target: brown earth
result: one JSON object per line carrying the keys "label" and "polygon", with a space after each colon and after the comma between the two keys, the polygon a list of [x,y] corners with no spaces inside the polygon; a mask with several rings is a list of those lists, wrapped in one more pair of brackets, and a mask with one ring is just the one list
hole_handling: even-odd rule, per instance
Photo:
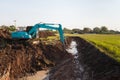
{"label": "brown earth", "polygon": [[[0,31],[1,33],[0,32],[1,40],[5,41],[2,43],[0,43],[1,46],[0,51],[0,77],[2,77],[1,79],[5,76],[6,76],[7,73],[9,73],[10,80],[16,80],[18,78],[29,75],[29,74],[33,74],[37,72],[39,70],[41,70],[46,69],[58,64],[59,62],[64,60],[70,57],[70,54],[69,54],[65,51],[63,46],[61,42],[58,41],[56,44],[52,45],[47,45],[44,43],[32,44],[32,42],[31,41],[17,40],[13,40],[9,38],[8,39],[8,34],[9,32]],[[4,47],[3,45],[4,43]]]}
{"label": "brown earth", "polygon": [[47,38],[49,36],[55,36],[55,33],[51,31],[39,31],[39,37],[42,38]]}
{"label": "brown earth", "polygon": [[[47,38],[49,36],[55,36],[55,33],[51,31],[47,30],[42,30],[38,32],[39,39],[40,38]],[[29,32],[29,30],[34,26],[27,26],[26,31]]]}
{"label": "brown earth", "polygon": [[9,39],[10,39],[10,34],[8,30],[6,29],[0,29],[0,38]]}

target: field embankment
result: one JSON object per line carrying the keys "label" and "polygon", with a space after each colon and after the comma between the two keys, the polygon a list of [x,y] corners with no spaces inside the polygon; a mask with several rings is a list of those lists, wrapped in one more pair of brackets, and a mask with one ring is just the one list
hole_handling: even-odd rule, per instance
{"label": "field embankment", "polygon": [[86,39],[90,42],[91,42],[101,49],[108,55],[112,57],[118,61],[120,61],[120,35],[112,34],[114,35],[107,34],[109,35],[99,35],[96,34],[92,35],[83,35],[85,36],[82,35],[80,36]]}

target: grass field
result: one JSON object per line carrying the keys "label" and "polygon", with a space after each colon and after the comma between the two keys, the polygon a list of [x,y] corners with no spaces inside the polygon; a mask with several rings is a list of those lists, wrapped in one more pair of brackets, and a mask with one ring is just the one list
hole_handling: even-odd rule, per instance
{"label": "grass field", "polygon": [[83,38],[92,43],[102,51],[103,51],[108,55],[114,58],[115,59],[120,62],[120,35],[114,34],[71,34],[73,35],[69,34],[66,34],[66,36],[78,36]]}

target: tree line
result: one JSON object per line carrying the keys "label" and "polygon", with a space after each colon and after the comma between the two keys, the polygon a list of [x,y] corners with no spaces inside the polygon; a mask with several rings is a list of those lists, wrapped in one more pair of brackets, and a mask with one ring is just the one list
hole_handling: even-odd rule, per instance
{"label": "tree line", "polygon": [[[65,28],[63,29],[64,33],[75,34],[75,33],[80,34],[89,33],[102,34],[120,34],[120,31],[110,30],[105,26],[101,26],[103,27],[95,27],[92,29],[88,27],[84,27],[82,30],[78,28],[75,28],[71,29]],[[15,31],[16,29],[17,28],[13,25],[8,26],[4,25],[2,25],[1,24],[0,29],[6,29],[10,31]]]}
{"label": "tree line", "polygon": [[73,34],[76,33],[80,34],[89,33],[102,34],[120,34],[120,32],[118,31],[113,30],[109,30],[106,26],[101,26],[103,27],[95,27],[92,29],[88,27],[83,28],[82,30],[78,28],[75,28],[71,30],[71,29],[66,28],[62,29],[64,30],[64,33],[69,33]]}
{"label": "tree line", "polygon": [[2,25],[1,24],[0,29],[5,29],[11,31],[15,31],[16,29],[17,28],[13,25],[8,26],[4,25]]}

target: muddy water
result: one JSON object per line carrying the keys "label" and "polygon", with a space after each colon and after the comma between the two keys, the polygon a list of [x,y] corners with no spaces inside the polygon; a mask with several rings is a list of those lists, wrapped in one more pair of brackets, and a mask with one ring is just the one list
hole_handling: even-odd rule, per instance
{"label": "muddy water", "polygon": [[67,53],[71,53],[74,57],[73,61],[74,65],[74,72],[76,80],[85,80],[83,79],[84,77],[83,78],[84,70],[84,69],[80,62],[78,58],[79,58],[78,53],[77,47],[77,43],[74,41],[72,41],[68,49],[65,49],[69,52]]}
{"label": "muddy water", "polygon": [[68,49],[65,49],[69,52],[67,53],[71,53],[74,57],[73,62],[72,60],[74,67],[73,65],[74,75],[75,80],[91,80],[91,77],[90,77],[88,72],[86,68],[85,69],[85,65],[84,65],[80,62],[83,62],[78,59],[82,57],[79,55],[78,56],[79,53],[77,49],[77,45],[76,41],[72,41]]}
{"label": "muddy water", "polygon": [[73,55],[79,54],[78,53],[77,49],[76,46],[77,48],[77,43],[74,41],[72,41],[68,49],[66,49],[67,52],[72,54]]}

